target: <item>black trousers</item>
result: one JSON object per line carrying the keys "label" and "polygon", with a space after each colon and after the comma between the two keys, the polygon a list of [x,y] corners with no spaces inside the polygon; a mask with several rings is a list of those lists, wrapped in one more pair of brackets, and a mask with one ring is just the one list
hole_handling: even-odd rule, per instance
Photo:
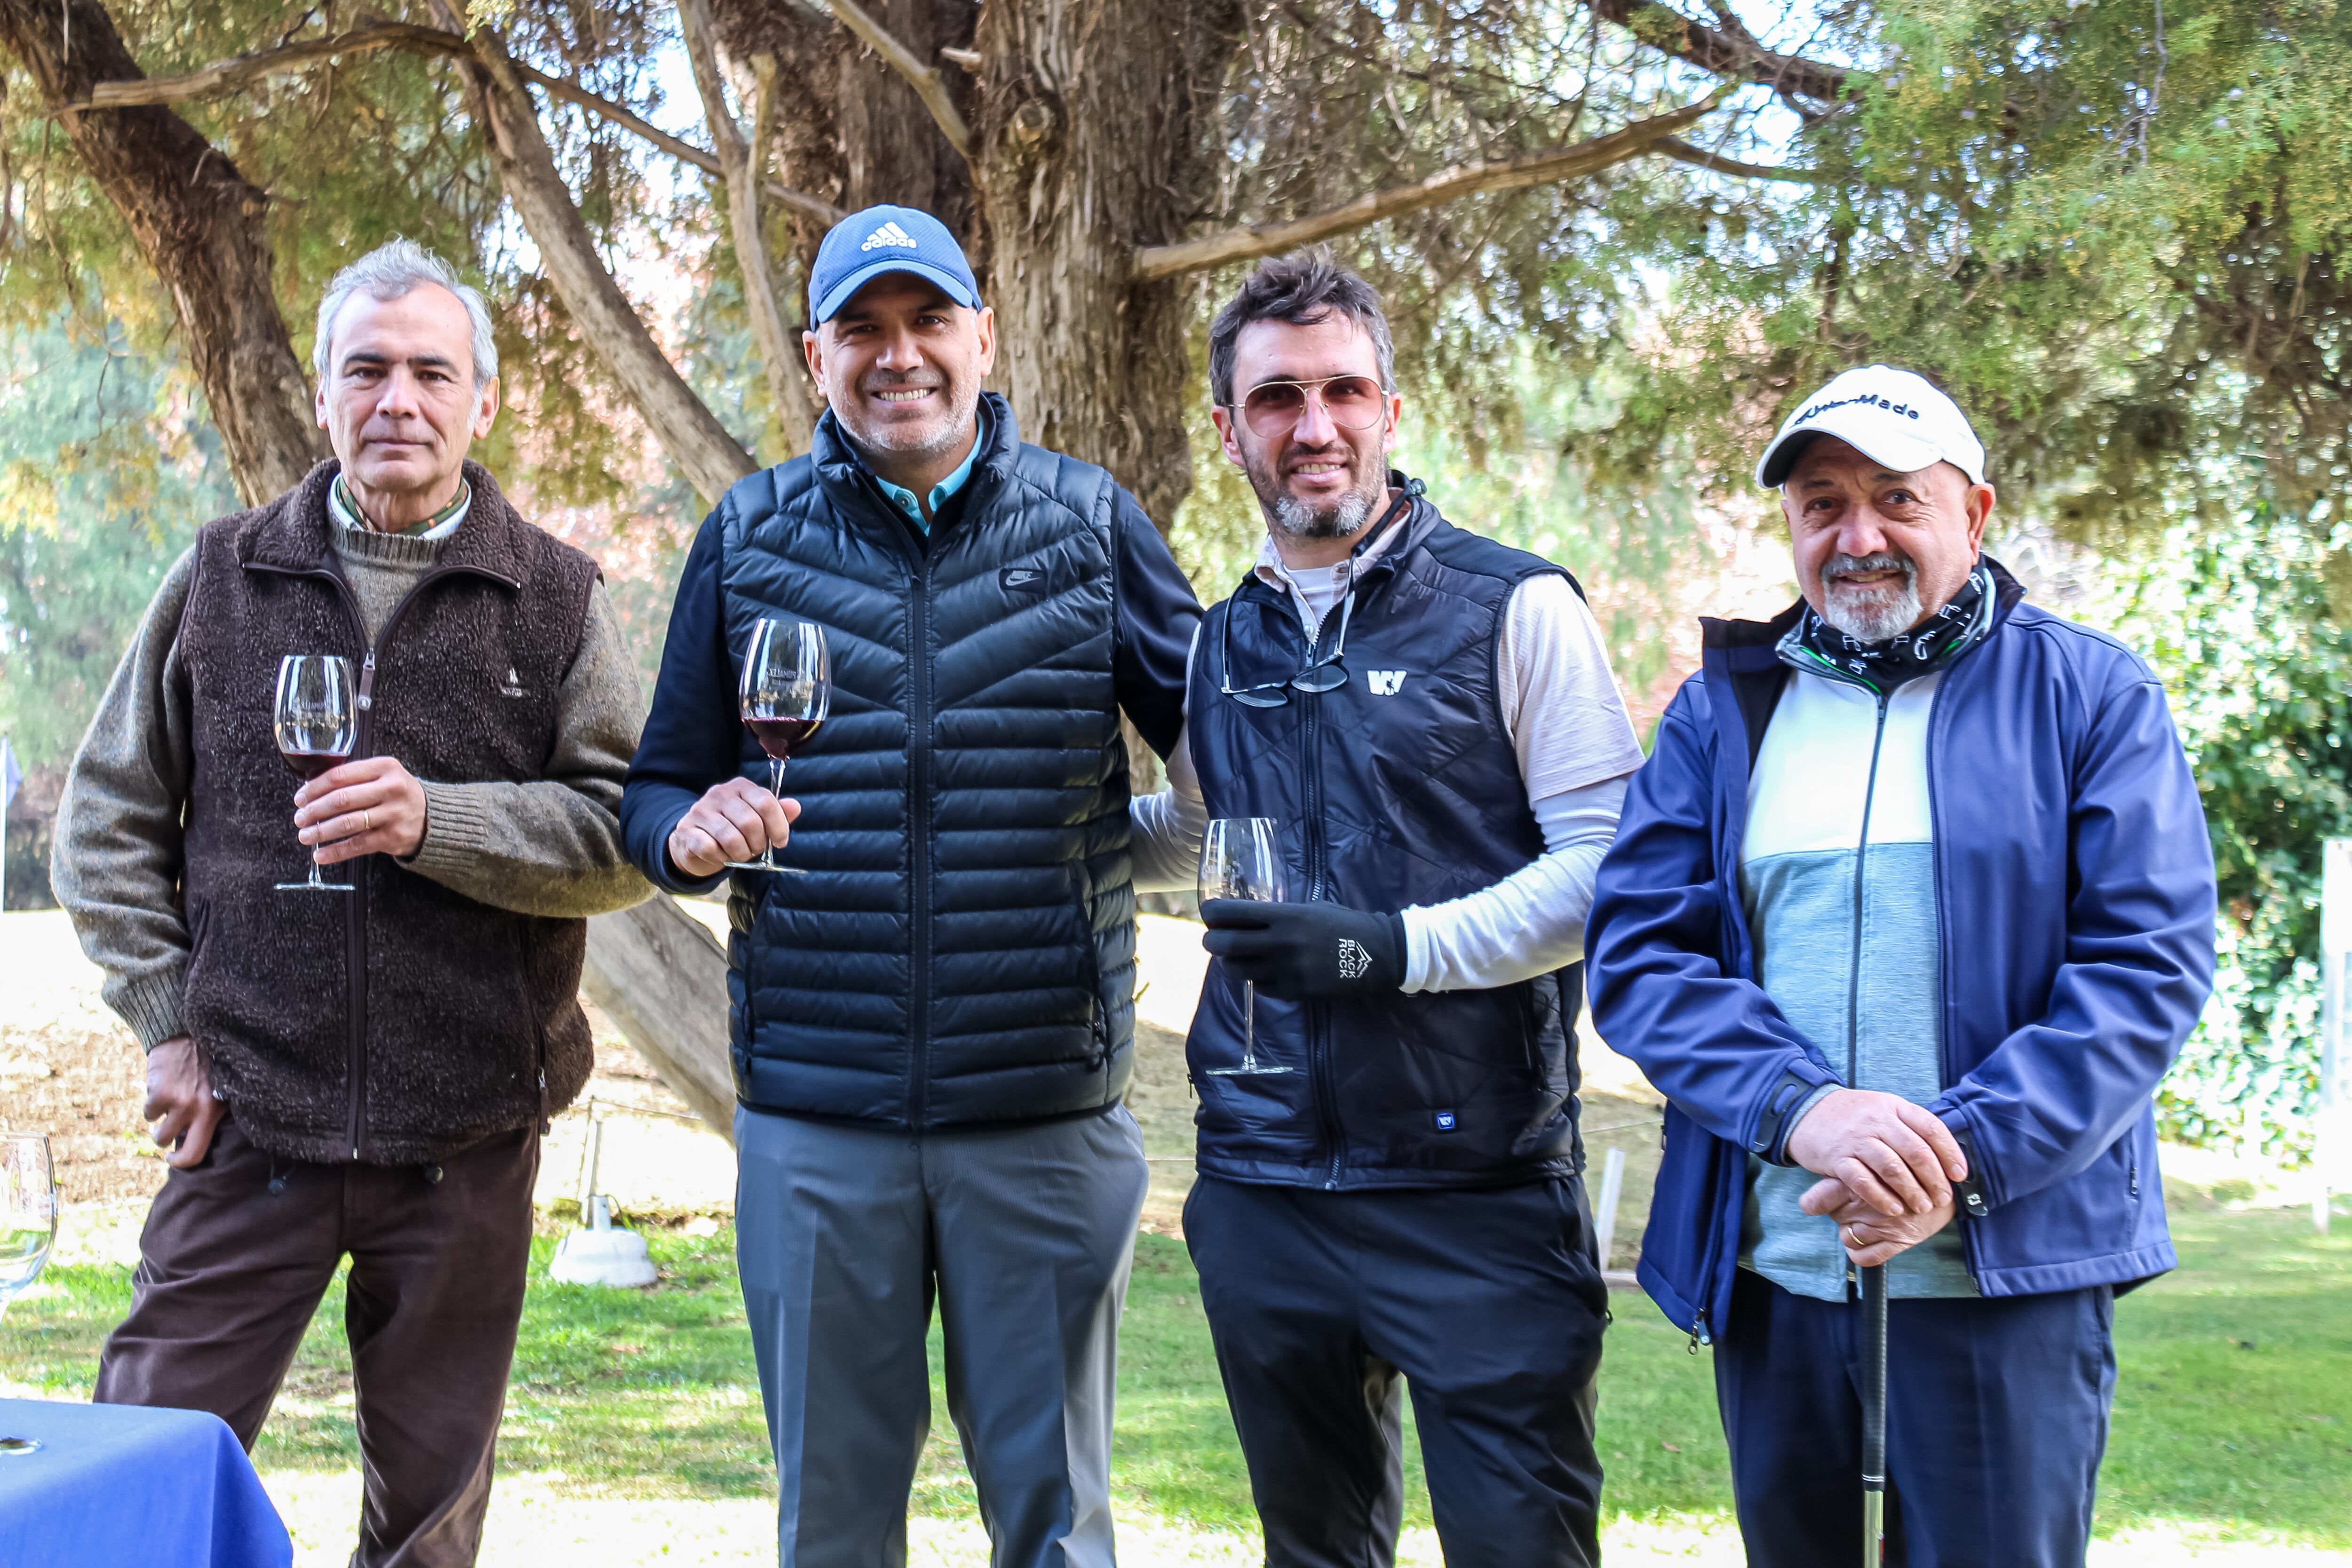
{"label": "black trousers", "polygon": [[1601,1468],[1593,1447],[1594,1385],[1608,1310],[1580,1183],[1559,1180],[1502,1189],[1334,1193],[1201,1178],[1186,1202],[1184,1226],[1273,1568],[1384,1568],[1392,1563],[1402,1503],[1400,1375],[1412,1395],[1436,1527],[1449,1568],[1549,1568],[1596,1563]]}
{"label": "black trousers", "polygon": [[[1888,1483],[1886,1563],[1912,1568],[2079,1568],[2084,1561],[2116,1373],[2112,1342],[2113,1290],[2105,1286],[2040,1296],[1893,1300],[1888,1307]],[[1803,1568],[1853,1561],[1861,1551],[1859,1305],[1799,1297],[1743,1268],[1736,1284],[1731,1323],[1714,1353],[1740,1528],[1753,1568]]]}
{"label": "black trousers", "polygon": [[210,1410],[250,1449],[340,1259],[351,1257],[345,1302],[365,1492],[354,1568],[464,1568],[476,1561],[491,1482],[494,1451],[525,1293],[539,1139],[531,1128],[489,1137],[431,1168],[309,1163],[271,1158],[225,1119],[204,1162],[171,1173],[147,1216],[131,1311],[102,1352],[95,1402]]}

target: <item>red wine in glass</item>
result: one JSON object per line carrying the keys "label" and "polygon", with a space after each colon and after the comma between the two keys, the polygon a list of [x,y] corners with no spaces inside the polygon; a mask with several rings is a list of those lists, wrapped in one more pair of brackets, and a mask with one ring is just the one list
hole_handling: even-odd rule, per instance
{"label": "red wine in glass", "polygon": [[315,779],[332,767],[349,759],[349,753],[320,751],[288,751],[281,746],[280,755],[297,777],[306,782]]}
{"label": "red wine in glass", "polygon": [[[282,758],[298,777],[310,781],[350,757],[356,741],[356,706],[351,665],[344,657],[330,655],[288,655],[281,661],[274,704],[273,722],[276,741]],[[350,885],[323,881],[316,859],[311,858],[307,881],[276,884],[277,890],[350,891]]]}
{"label": "red wine in glass", "polygon": [[[828,714],[831,687],[827,645],[823,628],[812,622],[763,619],[756,625],[746,651],[739,686],[740,717],[770,760],[770,789],[780,796],[784,762],[815,734]],[[727,863],[730,868],[806,874],[799,868],[777,865],[772,843],[758,860]]]}
{"label": "red wine in glass", "polygon": [[780,763],[788,761],[795,750],[814,736],[823,722],[823,719],[779,719],[745,717],[744,723],[768,757]]}

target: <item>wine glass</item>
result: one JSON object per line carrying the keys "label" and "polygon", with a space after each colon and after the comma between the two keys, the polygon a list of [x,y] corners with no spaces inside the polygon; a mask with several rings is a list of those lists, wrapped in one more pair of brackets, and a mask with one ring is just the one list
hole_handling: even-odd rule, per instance
{"label": "wine glass", "polygon": [[[41,1272],[55,1242],[58,1225],[57,1190],[47,1139],[45,1134],[27,1132],[0,1132],[0,1314],[9,1300],[31,1286]],[[0,1457],[30,1453],[41,1447],[37,1439],[0,1435]]]}
{"label": "wine glass", "polygon": [[[281,659],[275,702],[274,730],[280,754],[298,777],[308,782],[349,758],[356,742],[356,708],[351,666],[344,657],[331,655],[289,655]],[[350,891],[350,885],[324,882],[315,857],[311,858],[307,881],[276,884],[277,890]]]}
{"label": "wine glass", "polygon": [[[809,622],[763,619],[755,626],[744,658],[739,689],[740,719],[770,759],[771,792],[780,796],[783,767],[793,752],[814,736],[828,715],[831,688],[827,646],[823,627]],[[726,863],[731,868],[806,874],[803,869],[776,864],[772,842],[758,860]]]}
{"label": "wine glass", "polygon": [[[1265,901],[1285,901],[1283,866],[1274,820],[1261,817],[1215,819],[1208,824],[1203,840],[1198,882],[1199,896],[1204,902],[1213,899],[1243,899]],[[1211,1076],[1248,1076],[1283,1074],[1293,1070],[1289,1066],[1258,1062],[1254,1054],[1255,984],[1244,982],[1244,1053],[1240,1066],[1208,1068]]]}

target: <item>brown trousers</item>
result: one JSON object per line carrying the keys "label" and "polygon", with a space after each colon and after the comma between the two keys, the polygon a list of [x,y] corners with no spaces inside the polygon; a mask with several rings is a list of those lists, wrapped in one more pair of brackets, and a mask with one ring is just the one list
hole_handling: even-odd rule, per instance
{"label": "brown trousers", "polygon": [[250,1449],[340,1259],[351,1257],[345,1311],[365,1483],[356,1568],[463,1568],[476,1562],[490,1487],[494,1451],[525,1291],[539,1139],[531,1128],[495,1136],[431,1166],[322,1165],[278,1159],[252,1145],[231,1119],[223,1121],[205,1162],[171,1173],[147,1217],[131,1312],[105,1345],[95,1395],[97,1402],[210,1410]]}

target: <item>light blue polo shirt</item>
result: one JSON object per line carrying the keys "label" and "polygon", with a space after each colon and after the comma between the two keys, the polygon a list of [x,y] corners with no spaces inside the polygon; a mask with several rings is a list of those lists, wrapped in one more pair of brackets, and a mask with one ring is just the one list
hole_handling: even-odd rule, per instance
{"label": "light blue polo shirt", "polygon": [[[978,458],[990,444],[991,418],[985,400],[976,406],[976,437],[970,452],[961,465],[929,492],[929,509],[934,515],[968,482]],[[921,502],[914,491],[877,475],[872,476],[885,495],[894,502],[918,529],[928,534],[929,528]]]}

